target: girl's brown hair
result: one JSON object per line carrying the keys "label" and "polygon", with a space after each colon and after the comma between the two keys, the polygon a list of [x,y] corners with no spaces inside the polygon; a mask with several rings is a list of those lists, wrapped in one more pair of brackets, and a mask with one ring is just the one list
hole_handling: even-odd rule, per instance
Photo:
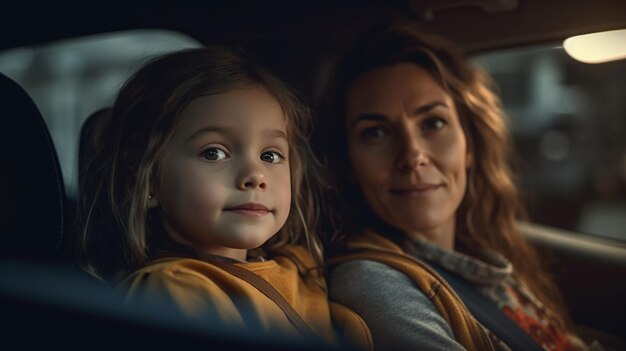
{"label": "girl's brown hair", "polygon": [[483,248],[494,250],[506,256],[513,264],[519,276],[542,302],[560,315],[565,326],[570,324],[560,293],[540,265],[537,252],[517,230],[515,221],[527,218],[509,164],[511,157],[511,140],[499,98],[493,91],[491,82],[488,76],[468,61],[454,46],[440,38],[423,34],[413,21],[405,20],[394,20],[379,25],[364,34],[353,49],[337,65],[323,105],[323,111],[316,132],[316,141],[331,173],[335,189],[328,201],[334,204],[329,214],[331,234],[328,240],[334,250],[340,250],[346,237],[360,233],[366,225],[376,224],[371,221],[363,221],[364,218],[374,218],[355,182],[351,179],[350,162],[348,158],[345,121],[346,111],[346,96],[353,82],[364,73],[374,68],[402,63],[413,63],[428,71],[435,78],[454,100],[473,160],[468,176],[466,194],[456,214],[455,248],[470,255]]}
{"label": "girl's brown hair", "polygon": [[231,50],[221,47],[210,47],[176,52],[153,59],[132,76],[121,89],[110,114],[99,126],[98,137],[102,144],[95,147],[81,172],[78,218],[79,222],[78,258],[80,265],[93,274],[105,279],[111,279],[143,265],[152,259],[157,250],[168,249],[159,246],[166,241],[157,211],[148,208],[148,195],[160,174],[160,159],[176,127],[179,116],[191,101],[201,96],[223,93],[233,89],[260,86],[278,101],[286,118],[289,145],[292,200],[290,214],[285,224],[278,233],[252,254],[274,254],[287,243],[296,243],[306,246],[320,263],[323,252],[314,225],[318,223],[317,180],[319,173],[318,164],[307,142],[310,119],[309,110],[285,84],[267,71]]}

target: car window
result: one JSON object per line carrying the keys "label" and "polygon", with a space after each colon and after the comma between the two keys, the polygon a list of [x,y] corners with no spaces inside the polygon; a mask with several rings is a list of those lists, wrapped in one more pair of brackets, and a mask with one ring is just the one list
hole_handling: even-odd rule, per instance
{"label": "car window", "polygon": [[76,198],[77,192],[78,143],[81,127],[85,119],[102,107],[111,106],[120,87],[141,65],[151,58],[170,51],[202,46],[197,40],[178,32],[159,30],[134,30],[94,35],[36,46],[10,49],[0,52],[0,71],[20,84],[31,96],[43,115],[58,153],[66,190],[69,198]]}
{"label": "car window", "polygon": [[626,241],[626,78],[626,60],[595,64],[586,64],[571,59],[559,45],[544,45],[535,47],[510,49],[474,55],[475,62],[491,74],[500,92],[505,110],[509,118],[514,140],[522,192],[532,220],[539,223]]}

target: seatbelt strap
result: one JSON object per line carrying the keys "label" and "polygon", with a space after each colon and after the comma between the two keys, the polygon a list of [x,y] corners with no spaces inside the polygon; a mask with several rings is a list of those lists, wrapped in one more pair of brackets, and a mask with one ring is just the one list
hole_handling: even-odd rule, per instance
{"label": "seatbelt strap", "polygon": [[445,279],[454,290],[476,319],[485,327],[492,332],[513,350],[527,351],[543,351],[544,349],[512,320],[499,309],[496,304],[460,278],[455,276],[443,268],[433,264],[428,265]]}
{"label": "seatbelt strap", "polygon": [[285,314],[293,326],[298,330],[305,340],[319,342],[320,338],[316,336],[308,325],[295,310],[275,288],[264,279],[252,272],[244,268],[230,263],[215,261],[210,261],[210,263],[247,282],[253,286],[275,303]]}

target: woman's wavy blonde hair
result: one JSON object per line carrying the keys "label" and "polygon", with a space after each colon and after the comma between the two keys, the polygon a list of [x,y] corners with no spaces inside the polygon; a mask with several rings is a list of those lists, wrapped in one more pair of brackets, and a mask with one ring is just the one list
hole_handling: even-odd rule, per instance
{"label": "woman's wavy blonde hair", "polygon": [[402,63],[413,63],[430,72],[454,100],[473,160],[468,176],[467,189],[463,200],[456,212],[457,220],[455,246],[457,250],[470,254],[485,248],[500,252],[512,262],[519,276],[542,302],[558,313],[565,326],[569,325],[569,318],[557,288],[540,265],[538,254],[516,228],[516,220],[527,218],[509,164],[511,157],[511,139],[499,98],[493,91],[491,80],[485,73],[470,63],[453,45],[438,37],[426,35],[411,20],[394,20],[379,25],[364,34],[354,47],[337,65],[325,99],[322,103],[322,113],[314,136],[332,177],[335,192],[329,195],[327,202],[332,204],[332,210],[328,211],[329,245],[327,252],[340,251],[346,238],[361,232],[365,226],[374,224],[368,218],[379,221],[368,207],[352,176],[347,150],[345,122],[346,110],[346,96],[352,84],[360,75],[374,68]]}
{"label": "woman's wavy blonde hair", "polygon": [[150,190],[160,176],[160,161],[177,125],[181,113],[191,101],[201,96],[223,93],[234,89],[259,86],[267,90],[281,105],[286,119],[289,144],[292,202],[289,216],[285,224],[277,234],[252,254],[260,255],[277,253],[287,243],[298,243],[308,248],[321,265],[322,247],[316,233],[319,209],[318,200],[319,166],[307,142],[310,123],[310,111],[286,85],[267,71],[236,53],[222,46],[180,51],[158,57],[145,65],[124,84],[109,115],[96,132],[102,144],[93,146],[81,172],[78,218],[78,260],[80,265],[91,273],[106,280],[116,278],[147,263],[158,250],[168,249],[168,242],[160,222],[158,209],[148,209],[148,197]]}

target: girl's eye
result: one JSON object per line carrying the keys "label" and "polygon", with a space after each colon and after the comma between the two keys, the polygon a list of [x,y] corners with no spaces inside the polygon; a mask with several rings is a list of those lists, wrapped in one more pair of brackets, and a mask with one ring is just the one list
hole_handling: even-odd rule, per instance
{"label": "girl's eye", "polygon": [[218,161],[226,159],[228,156],[225,151],[219,148],[213,147],[205,150],[204,150],[202,154],[205,159],[209,161]]}
{"label": "girl's eye", "polygon": [[422,129],[425,131],[436,131],[442,129],[447,123],[445,120],[439,117],[432,117],[425,119],[422,123]]}
{"label": "girl's eye", "polygon": [[362,139],[367,141],[377,139],[382,137],[386,135],[387,134],[387,130],[383,128],[378,126],[373,126],[375,127],[369,127],[364,129],[360,134]]}
{"label": "girl's eye", "polygon": [[277,152],[272,151],[268,151],[261,154],[261,160],[268,163],[276,164],[280,162],[284,157],[282,155]]}

